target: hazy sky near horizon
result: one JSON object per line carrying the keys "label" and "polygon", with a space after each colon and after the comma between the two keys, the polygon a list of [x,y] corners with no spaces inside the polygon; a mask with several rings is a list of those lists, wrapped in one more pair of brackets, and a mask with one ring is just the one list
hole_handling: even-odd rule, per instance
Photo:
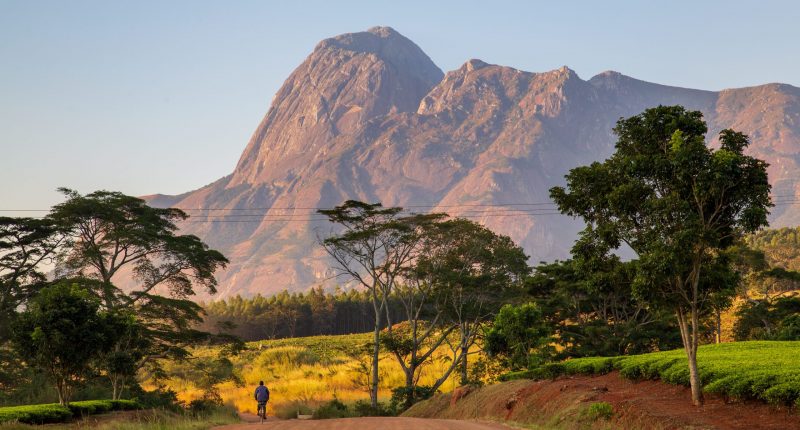
{"label": "hazy sky near horizon", "polygon": [[779,82],[800,86],[800,2],[786,1],[432,1],[176,1],[0,0],[0,209],[46,209],[61,199],[54,189],[64,186],[87,192],[98,189],[118,190],[128,194],[179,193],[195,189],[230,173],[279,86],[322,38],[388,24],[418,44],[443,71],[455,69],[472,57],[537,73],[567,65],[585,79],[609,69],[651,82],[712,90]]}

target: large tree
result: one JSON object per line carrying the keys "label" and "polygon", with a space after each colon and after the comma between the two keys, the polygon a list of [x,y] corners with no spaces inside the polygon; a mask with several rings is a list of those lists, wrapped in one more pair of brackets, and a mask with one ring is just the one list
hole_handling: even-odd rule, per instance
{"label": "large tree", "polygon": [[719,259],[720,253],[743,235],[766,225],[770,202],[766,163],[743,153],[749,142],[744,134],[731,130],[722,130],[719,135],[719,149],[714,149],[705,143],[707,128],[700,112],[688,111],[680,106],[659,106],[627,119],[621,119],[614,130],[618,137],[615,153],[607,160],[571,170],[567,176],[567,187],[551,188],[551,196],[563,213],[584,218],[587,224],[584,234],[616,248],[626,243],[638,256],[639,264],[634,287],[635,292],[655,305],[672,311],[676,316],[688,362],[693,404],[703,404],[702,390],[697,365],[697,351],[700,333],[700,318],[708,309],[720,285],[704,281],[705,271]]}
{"label": "large tree", "polygon": [[338,226],[340,230],[326,238],[320,238],[320,243],[333,261],[334,270],[347,282],[353,282],[367,290],[371,298],[374,314],[374,329],[370,399],[373,407],[377,407],[378,403],[380,336],[383,322],[391,330],[392,323],[388,303],[390,296],[402,274],[416,257],[422,237],[423,227],[441,218],[440,214],[414,215],[402,216],[402,207],[385,208],[379,203],[372,204],[349,200],[331,210],[320,210],[319,213],[327,216],[330,221]]}
{"label": "large tree", "polygon": [[[101,298],[105,307],[109,309],[130,307],[149,298],[158,287],[164,287],[172,296],[185,297],[195,294],[195,287],[200,286],[213,295],[216,291],[215,271],[225,267],[228,261],[221,253],[211,249],[194,235],[178,235],[175,222],[185,220],[189,216],[179,209],[150,207],[144,200],[117,192],[99,191],[84,195],[62,187],[67,200],[53,207],[49,217],[62,229],[68,232],[69,241],[62,254],[62,268],[71,274],[94,278],[102,282]],[[137,285],[125,293],[114,285],[115,276],[127,269]]]}
{"label": "large tree", "polygon": [[[136,319],[122,325],[120,342],[103,363],[117,395],[135,370],[160,358],[182,358],[188,355],[187,346],[211,338],[208,334],[193,328],[202,321],[202,307],[188,299],[199,287],[212,294],[216,292],[215,271],[226,266],[227,260],[220,252],[211,249],[196,236],[178,234],[176,223],[189,217],[179,209],[150,207],[144,200],[117,192],[99,191],[84,195],[68,189],[60,189],[67,199],[53,208],[48,217],[55,226],[67,235],[67,240],[60,248],[56,275],[78,276],[94,280],[86,286],[99,297],[101,306],[104,310]],[[125,290],[117,286],[127,281]]]}

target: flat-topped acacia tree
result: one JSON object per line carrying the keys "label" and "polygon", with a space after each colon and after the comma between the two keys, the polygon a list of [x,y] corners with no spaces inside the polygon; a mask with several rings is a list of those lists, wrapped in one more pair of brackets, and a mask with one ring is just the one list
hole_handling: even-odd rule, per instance
{"label": "flat-topped acacia tree", "polygon": [[704,141],[707,128],[700,112],[687,110],[680,106],[659,106],[618,122],[614,130],[618,138],[615,152],[608,160],[573,169],[566,176],[567,188],[555,187],[549,191],[562,213],[583,218],[587,224],[584,235],[614,248],[627,244],[639,257],[638,271],[634,283],[634,293],[648,300],[651,304],[672,311],[676,316],[687,357],[693,403],[698,406],[704,401],[697,366],[697,353],[701,314],[708,312],[715,296],[731,291],[727,286],[704,281],[710,270],[720,265],[721,252],[746,233],[754,231],[767,224],[770,191],[765,162],[743,153],[749,142],[746,135],[732,130],[722,130],[719,135],[719,149],[713,149]]}
{"label": "flat-topped acacia tree", "polygon": [[[144,200],[117,192],[97,191],[84,195],[62,187],[66,200],[54,206],[47,218],[67,237],[59,248],[57,274],[91,279],[92,293],[99,297],[102,310],[135,317],[135,324],[120,331],[125,334],[109,356],[107,369],[117,396],[128,379],[134,376],[135,370],[156,358],[183,358],[189,354],[186,346],[209,339],[209,334],[193,329],[202,319],[202,307],[188,298],[200,287],[213,295],[216,291],[215,271],[225,267],[228,261],[220,252],[211,249],[196,236],[179,234],[176,223],[189,217],[180,209],[151,207]],[[131,278],[136,285],[125,291],[114,284],[121,277]]]}

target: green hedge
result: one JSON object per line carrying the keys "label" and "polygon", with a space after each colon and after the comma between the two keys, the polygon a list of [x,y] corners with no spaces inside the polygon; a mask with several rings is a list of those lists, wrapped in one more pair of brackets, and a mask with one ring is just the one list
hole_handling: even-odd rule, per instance
{"label": "green hedge", "polygon": [[[721,394],[736,399],[756,399],[779,405],[800,405],[800,341],[753,341],[701,346],[698,351],[698,367],[700,378],[706,392]],[[660,379],[666,383],[689,386],[689,373],[685,352],[681,349],[633,356],[579,358],[545,365],[531,370],[506,374],[500,379],[507,380],[524,378],[535,379],[545,379],[567,374],[603,374],[617,369],[622,376],[631,379]]]}
{"label": "green hedge", "polygon": [[44,405],[31,405],[0,408],[0,422],[16,421],[21,423],[30,424],[36,424],[55,423],[67,421],[68,419],[72,418],[73,414],[68,408],[55,404],[46,404]]}
{"label": "green hedge", "polygon": [[29,405],[0,408],[0,423],[4,422],[15,421],[28,424],[39,424],[63,422],[75,417],[79,417],[119,410],[124,410],[141,409],[137,402],[129,400],[92,400],[90,401],[79,401],[70,403],[68,407],[55,404]]}

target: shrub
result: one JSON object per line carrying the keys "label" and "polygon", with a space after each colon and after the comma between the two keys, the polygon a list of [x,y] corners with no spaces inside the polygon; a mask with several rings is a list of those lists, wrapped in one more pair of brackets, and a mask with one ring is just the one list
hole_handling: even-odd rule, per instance
{"label": "shrub", "polygon": [[65,422],[73,417],[82,417],[117,410],[122,410],[139,409],[140,405],[137,402],[129,400],[91,400],[83,401],[71,402],[68,407],[61,406],[57,404],[49,404],[18,406],[0,408],[0,422],[16,421],[21,423],[34,424],[39,424]]}
{"label": "shrub", "polygon": [[395,415],[391,409],[383,404],[379,403],[377,407],[373,407],[369,401],[360,400],[353,404],[352,409],[355,415],[360,417],[377,416],[391,416]]}
{"label": "shrub", "polygon": [[55,404],[46,404],[42,405],[32,405],[8,407],[0,408],[0,422],[11,422],[15,421],[27,424],[42,424],[63,422],[69,420],[73,415],[69,408]]}
{"label": "shrub", "polygon": [[[411,388],[402,386],[393,389],[389,409],[393,412],[398,413],[407,409],[417,402],[431,397],[437,392],[428,386],[418,386]],[[409,403],[409,397],[411,400]]]}
{"label": "shrub", "polygon": [[346,405],[337,399],[336,398],[322,405],[315,410],[313,414],[313,419],[322,419],[345,418],[353,416]]}
{"label": "shrub", "polygon": [[204,416],[209,414],[214,411],[221,406],[221,403],[214,400],[207,399],[203,398],[204,399],[199,399],[193,400],[189,403],[187,407],[187,411],[192,414],[198,416]]}
{"label": "shrub", "polygon": [[145,391],[140,389],[136,390],[134,399],[137,404],[146,409],[164,409],[176,412],[180,411],[182,408],[182,403],[178,400],[176,392],[170,389],[166,389],[163,387],[159,387],[158,389],[150,391]]}
{"label": "shrub", "polygon": [[613,413],[614,414],[612,405],[606,402],[596,402],[598,403],[593,403],[587,408],[585,413],[588,418],[592,420],[604,419],[607,420],[613,417]]}

